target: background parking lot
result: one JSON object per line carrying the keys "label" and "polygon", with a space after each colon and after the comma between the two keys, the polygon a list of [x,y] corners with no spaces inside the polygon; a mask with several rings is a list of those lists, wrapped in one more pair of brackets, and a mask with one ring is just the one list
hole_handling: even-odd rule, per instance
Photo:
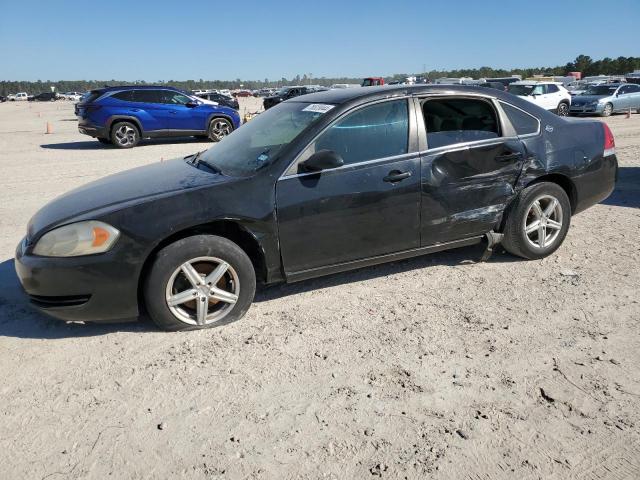
{"label": "background parking lot", "polygon": [[[5,478],[305,478],[432,478],[461,479],[640,478],[640,295],[640,115],[615,115],[606,120],[615,135],[620,166],[618,188],[608,200],[575,217],[564,245],[550,258],[531,262],[496,253],[488,263],[477,263],[483,248],[473,247],[258,291],[255,303],[244,320],[219,329],[176,334],[161,333],[148,323],[101,325],[64,324],[32,311],[19,288],[11,258],[31,216],[44,204],[67,190],[112,173],[197,152],[212,144],[194,139],[147,141],[132,150],[118,150],[79,134],[71,102],[32,104],[0,103],[0,361],[3,366],[0,382],[0,470]],[[258,110],[261,99],[240,98],[241,113]],[[54,133],[44,134],[47,121]]]}

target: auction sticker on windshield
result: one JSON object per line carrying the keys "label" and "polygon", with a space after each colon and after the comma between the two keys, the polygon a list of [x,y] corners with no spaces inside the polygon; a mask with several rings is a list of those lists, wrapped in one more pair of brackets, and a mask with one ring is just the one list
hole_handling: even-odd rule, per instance
{"label": "auction sticker on windshield", "polygon": [[334,105],[324,104],[311,104],[309,105],[302,110],[305,111],[321,113],[325,113],[329,111],[333,108],[334,108]]}

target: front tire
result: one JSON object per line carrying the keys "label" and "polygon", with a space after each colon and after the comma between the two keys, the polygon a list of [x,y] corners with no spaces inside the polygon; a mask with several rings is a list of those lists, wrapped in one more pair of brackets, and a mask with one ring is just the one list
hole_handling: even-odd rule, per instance
{"label": "front tire", "polygon": [[208,235],[196,235],[175,242],[159,251],[144,284],[144,297],[147,310],[153,322],[161,328],[168,331],[191,330],[218,327],[241,319],[247,312],[254,298],[256,285],[255,271],[249,258],[239,246],[224,237]]}
{"label": "front tire", "polygon": [[233,131],[233,126],[229,120],[225,118],[218,117],[211,120],[208,130],[208,136],[211,141],[217,142],[221,140],[228,135]]}
{"label": "front tire", "polygon": [[604,107],[602,114],[601,113],[602,117],[608,117],[612,115],[613,111],[613,106],[611,103],[607,103]]}
{"label": "front tire", "polygon": [[544,182],[531,185],[523,190],[516,198],[507,213],[502,244],[509,253],[528,259],[539,259],[549,256],[558,249],[563,242],[569,229],[571,217],[571,205],[568,197],[564,189],[555,183]]}
{"label": "front tire", "polygon": [[569,116],[569,106],[570,105],[565,102],[561,102],[558,106],[556,112],[558,116],[560,116],[564,117]]}
{"label": "front tire", "polygon": [[136,125],[130,122],[117,122],[112,126],[110,138],[113,145],[119,148],[133,148],[140,142],[140,133]]}

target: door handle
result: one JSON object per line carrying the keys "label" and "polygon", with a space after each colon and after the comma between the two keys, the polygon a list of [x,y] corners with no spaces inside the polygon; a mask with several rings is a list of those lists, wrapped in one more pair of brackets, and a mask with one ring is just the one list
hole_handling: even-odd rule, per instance
{"label": "door handle", "polygon": [[505,162],[517,160],[521,159],[523,155],[522,154],[521,152],[515,152],[513,153],[506,153],[495,157],[495,160],[499,162]]}
{"label": "door handle", "polygon": [[411,172],[402,172],[398,170],[392,170],[388,175],[383,178],[384,181],[387,182],[393,183],[401,181],[408,178],[412,176]]}

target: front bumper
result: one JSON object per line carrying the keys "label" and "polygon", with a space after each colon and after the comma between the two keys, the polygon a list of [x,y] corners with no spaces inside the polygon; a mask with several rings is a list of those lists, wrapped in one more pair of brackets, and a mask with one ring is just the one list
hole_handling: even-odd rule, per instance
{"label": "front bumper", "polygon": [[580,115],[581,114],[601,114],[605,106],[600,104],[594,105],[589,104],[585,105],[574,105],[572,104],[569,110],[570,114]]}
{"label": "front bumper", "polygon": [[96,255],[60,258],[35,256],[27,253],[28,249],[24,239],[17,247],[15,257],[15,266],[17,275],[23,288],[33,305],[43,312],[58,319],[68,321],[113,322],[134,320],[138,317],[137,292],[137,273],[134,268],[116,260],[114,251]]}

